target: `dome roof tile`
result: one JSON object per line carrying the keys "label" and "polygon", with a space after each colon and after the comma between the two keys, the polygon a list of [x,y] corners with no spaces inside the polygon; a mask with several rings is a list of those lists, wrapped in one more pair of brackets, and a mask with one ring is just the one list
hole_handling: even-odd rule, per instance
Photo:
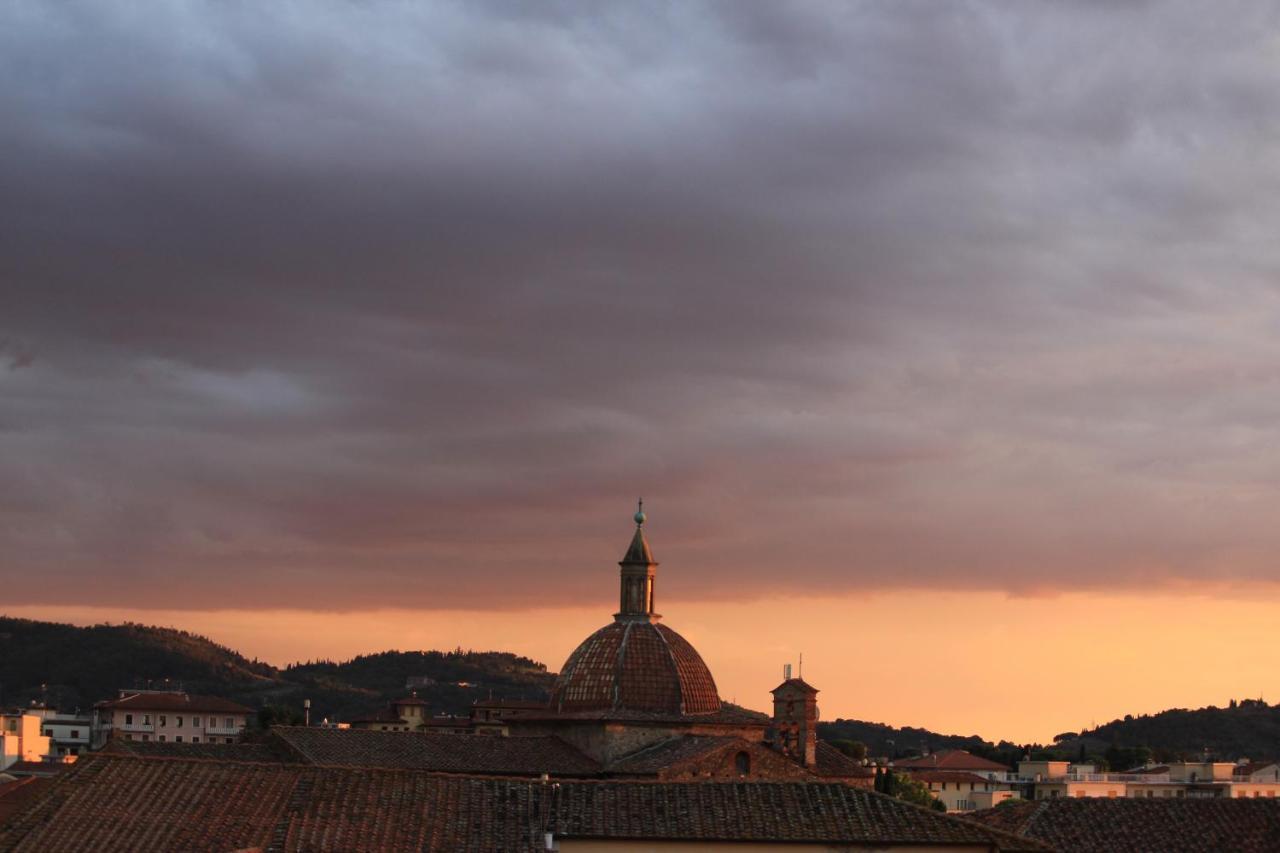
{"label": "dome roof tile", "polygon": [[557,711],[646,711],[688,715],[710,714],[720,710],[720,700],[711,673],[695,649],[679,634],[665,625],[639,621],[615,621],[592,634],[568,658],[553,688],[550,706]]}

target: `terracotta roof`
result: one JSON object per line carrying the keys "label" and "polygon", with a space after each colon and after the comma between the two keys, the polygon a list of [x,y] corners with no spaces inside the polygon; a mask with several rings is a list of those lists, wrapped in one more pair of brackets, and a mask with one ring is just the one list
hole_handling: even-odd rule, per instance
{"label": "terracotta roof", "polygon": [[714,713],[720,709],[720,700],[711,673],[695,649],[675,631],[664,625],[642,621],[615,621],[593,633],[570,655],[553,687],[550,708],[560,711],[602,710],[637,710],[689,715]]}
{"label": "terracotta roof", "polygon": [[1041,845],[838,783],[734,783],[566,782],[554,786],[528,780],[447,776],[407,771],[183,760],[95,754],[49,785],[0,828],[0,851],[87,850],[171,851],[221,851],[257,848],[284,851],[499,851],[542,853],[545,831],[561,838],[764,842],[787,841],[853,845],[973,845],[1004,851],[1045,850]]}
{"label": "terracotta roof", "polygon": [[9,816],[25,808],[28,802],[41,790],[44,785],[49,784],[51,780],[43,777],[31,776],[5,782],[0,782],[0,825],[4,822]]}
{"label": "terracotta roof", "polygon": [[477,775],[539,776],[548,773],[556,776],[593,775],[599,771],[599,764],[557,737],[502,737],[462,734],[445,736],[427,733],[287,727],[274,727],[270,733],[301,760],[311,764],[411,769]]}
{"label": "terracotta roof", "polygon": [[230,744],[142,741],[113,738],[101,751],[119,754],[153,757],[168,757],[249,762],[281,762],[287,760],[297,761],[290,750],[281,748],[275,741],[259,742],[238,742]]}
{"label": "terracotta roof", "polygon": [[907,775],[911,778],[921,782],[930,783],[956,783],[961,782],[979,784],[991,784],[991,780],[968,771],[928,770],[907,770]]}
{"label": "terracotta roof", "polygon": [[956,826],[960,821],[886,796],[837,783],[811,782],[691,782],[681,783],[585,782],[560,785],[552,824],[558,837],[587,839],[806,842],[851,845],[979,845],[1005,851],[1046,849],[1013,836],[994,833],[986,836],[966,834]]}
{"label": "terracotta roof", "polygon": [[954,770],[1009,771],[1010,767],[971,754],[963,750],[952,750],[916,758],[896,759],[892,763],[896,769],[933,769]]}
{"label": "terracotta roof", "polygon": [[741,738],[730,736],[678,736],[646,747],[613,762],[606,768],[611,772],[630,774],[642,774],[655,773],[676,763],[699,757],[733,744],[747,744]]}
{"label": "terracotta roof", "polygon": [[113,700],[105,700],[96,704],[97,708],[130,710],[204,712],[246,714],[253,714],[255,710],[220,697],[171,693],[140,693]]}
{"label": "terracotta roof", "polygon": [[796,677],[785,680],[770,692],[775,693],[789,687],[798,689],[808,693],[816,694],[820,691],[800,678]]}
{"label": "terracotta roof", "polygon": [[827,742],[819,740],[816,749],[816,763],[813,769],[816,776],[827,778],[863,779],[874,779],[876,772],[844,754]]}
{"label": "terracotta roof", "polygon": [[[741,779],[755,781],[777,781],[817,779],[812,773],[790,758],[758,742],[752,742],[736,736],[699,736],[685,735],[647,747],[613,762],[605,768],[605,773],[612,776],[634,776],[670,780]],[[738,757],[743,754],[747,756],[747,771],[743,773],[738,764]]]}
{"label": "terracotta roof", "polygon": [[1275,851],[1280,844],[1280,800],[1267,798],[1058,798],[1029,802],[1021,802],[972,813],[967,819],[1043,842],[1059,850],[1074,853],[1107,853],[1126,850],[1158,850],[1169,853],[1204,853],[1229,850],[1244,853]]}
{"label": "terracotta roof", "polygon": [[59,762],[29,761],[24,760],[13,763],[6,768],[5,773],[14,776],[32,775],[45,776],[50,776],[58,774],[67,768],[70,764]]}

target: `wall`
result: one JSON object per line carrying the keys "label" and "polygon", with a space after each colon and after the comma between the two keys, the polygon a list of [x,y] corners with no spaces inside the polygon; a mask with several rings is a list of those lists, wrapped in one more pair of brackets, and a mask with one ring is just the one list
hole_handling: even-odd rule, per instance
{"label": "wall", "polygon": [[736,736],[753,743],[763,742],[764,727],[684,723],[638,723],[590,720],[527,720],[512,718],[509,725],[513,736],[540,735],[556,735],[582,752],[603,763],[608,763],[645,747],[682,735]]}
{"label": "wall", "polygon": [[41,717],[31,714],[0,715],[0,771],[20,761],[41,761],[51,752],[51,739],[41,734]]}
{"label": "wall", "polygon": [[[142,709],[114,709],[103,719],[112,726],[112,736],[128,740],[177,742],[192,743],[223,743],[236,740],[245,728],[247,717],[241,714],[188,711],[149,711]],[[151,727],[145,731],[138,728],[147,726]],[[231,726],[226,725],[227,720],[233,721]],[[126,722],[132,717],[132,723]],[[198,719],[199,725],[193,723]]]}

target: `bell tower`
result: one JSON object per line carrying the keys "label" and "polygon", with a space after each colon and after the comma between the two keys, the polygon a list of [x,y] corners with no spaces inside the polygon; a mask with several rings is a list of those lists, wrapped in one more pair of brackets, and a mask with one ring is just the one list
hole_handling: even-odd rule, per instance
{"label": "bell tower", "polygon": [[818,711],[816,697],[819,691],[800,678],[791,676],[789,663],[784,669],[784,682],[772,691],[774,702],[774,711],[772,724],[775,748],[807,767],[815,766],[816,760]]}
{"label": "bell tower", "polygon": [[620,570],[620,610],[614,617],[617,622],[658,621],[661,617],[655,610],[654,586],[657,563],[654,559],[643,533],[643,526],[646,520],[641,499],[634,517],[636,529],[623,560],[619,562]]}

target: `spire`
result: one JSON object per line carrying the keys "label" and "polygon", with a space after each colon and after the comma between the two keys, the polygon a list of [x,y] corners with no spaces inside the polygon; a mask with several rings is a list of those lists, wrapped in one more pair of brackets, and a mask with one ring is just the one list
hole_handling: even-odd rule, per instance
{"label": "spire", "polygon": [[657,621],[660,617],[654,610],[655,569],[658,564],[654,559],[642,529],[647,517],[643,510],[642,498],[633,519],[636,524],[636,529],[623,559],[620,563],[620,610],[615,616],[616,621]]}

